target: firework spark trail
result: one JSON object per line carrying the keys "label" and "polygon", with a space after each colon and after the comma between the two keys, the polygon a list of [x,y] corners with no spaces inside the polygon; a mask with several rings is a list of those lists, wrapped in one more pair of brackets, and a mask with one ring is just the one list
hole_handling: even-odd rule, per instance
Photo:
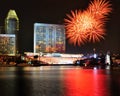
{"label": "firework spark trail", "polygon": [[[69,17],[69,21],[68,19],[65,19],[67,25],[66,28],[67,32],[66,35],[69,40],[69,42],[74,44],[74,45],[78,44],[79,45],[85,42],[86,40],[86,36],[85,38],[86,34],[83,30],[85,29],[81,29],[85,27],[80,27],[85,25],[83,24],[81,24],[85,21],[81,19],[84,17],[80,15],[83,13],[81,11],[77,11],[76,9],[75,13],[72,11],[71,10],[72,16],[68,15],[67,16]],[[76,30],[78,31],[75,31]]]}
{"label": "firework spark trail", "polygon": [[94,0],[94,1],[90,3],[89,7],[84,11],[83,12],[79,10],[78,11],[76,10],[75,12],[71,11],[71,15],[67,15],[68,19],[65,19],[66,36],[70,43],[76,45],[78,44],[80,46],[82,44],[83,44],[88,41],[91,42],[96,42],[102,40],[100,39],[104,39],[105,32],[105,28],[104,28],[106,20],[107,20],[106,16],[111,12],[112,8],[110,6],[109,2],[105,0]]}
{"label": "firework spark trail", "polygon": [[109,2],[110,1],[102,0],[93,0],[95,1],[91,2],[87,10],[89,10],[94,16],[98,16],[95,18],[99,17],[97,18],[103,18],[108,15],[111,11],[112,10],[111,5]]}

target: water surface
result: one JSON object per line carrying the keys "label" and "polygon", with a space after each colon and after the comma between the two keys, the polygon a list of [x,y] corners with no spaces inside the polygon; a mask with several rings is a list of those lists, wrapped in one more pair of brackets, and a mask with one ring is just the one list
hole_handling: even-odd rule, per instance
{"label": "water surface", "polygon": [[101,69],[95,69],[97,68],[89,69],[84,69],[78,66],[42,66],[38,67],[0,67],[0,96],[120,96],[120,72],[119,70]]}

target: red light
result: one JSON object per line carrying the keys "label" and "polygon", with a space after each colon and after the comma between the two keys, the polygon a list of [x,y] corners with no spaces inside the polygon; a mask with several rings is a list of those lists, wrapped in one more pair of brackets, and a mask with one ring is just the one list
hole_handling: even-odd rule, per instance
{"label": "red light", "polygon": [[74,69],[76,70],[72,69],[74,70],[69,70],[65,71],[64,78],[64,85],[66,86],[65,89],[65,96],[110,96],[109,87],[107,83],[109,83],[109,80],[108,80],[106,75],[102,73],[102,69],[101,71],[97,70],[90,69],[86,70],[78,69],[80,70]]}

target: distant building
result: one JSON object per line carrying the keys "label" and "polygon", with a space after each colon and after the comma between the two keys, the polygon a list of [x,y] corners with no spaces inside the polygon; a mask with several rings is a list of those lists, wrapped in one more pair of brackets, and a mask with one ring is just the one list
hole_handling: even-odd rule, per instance
{"label": "distant building", "polygon": [[0,26],[0,55],[15,55],[18,51],[18,38],[19,24],[19,20],[15,11],[16,10],[9,10],[9,11],[5,20],[5,26]]}
{"label": "distant building", "polygon": [[16,49],[15,44],[15,35],[13,34],[9,35],[11,34],[0,34],[0,55],[15,55],[15,49],[16,51],[15,47]]}
{"label": "distant building", "polygon": [[16,52],[14,53],[18,53],[19,49],[18,44],[18,38],[19,24],[19,20],[17,15],[15,11],[16,10],[12,10],[10,9],[5,20],[5,33],[8,34],[15,34],[16,39],[15,37],[16,44],[15,45],[16,49],[15,47],[16,51],[15,49]]}
{"label": "distant building", "polygon": [[55,52],[64,53],[65,51],[65,30],[63,25],[55,24],[47,24],[39,23],[35,23],[34,26],[34,53],[45,52],[50,53]]}
{"label": "distant building", "polygon": [[17,31],[19,31],[19,20],[15,11],[16,10],[9,10],[9,11],[5,20],[5,30],[6,34],[16,34]]}

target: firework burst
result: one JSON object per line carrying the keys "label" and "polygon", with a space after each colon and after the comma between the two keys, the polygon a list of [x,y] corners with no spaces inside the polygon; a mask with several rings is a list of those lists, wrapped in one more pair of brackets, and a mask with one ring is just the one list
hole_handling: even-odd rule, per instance
{"label": "firework burst", "polygon": [[104,39],[105,31],[105,27],[104,29],[105,22],[107,18],[106,17],[109,13],[110,11],[111,13],[111,8],[109,2],[105,0],[94,0],[94,1],[90,3],[89,7],[84,11],[83,12],[79,10],[74,12],[75,11],[71,11],[71,15],[67,14],[68,19],[64,19],[65,23],[66,32],[66,36],[70,43],[75,45],[79,45],[79,47],[82,43],[83,44],[88,41],[91,42],[96,42],[102,40],[100,39]]}
{"label": "firework burst", "polygon": [[91,2],[87,10],[88,10],[97,18],[98,16],[98,19],[103,18],[105,18],[111,11],[112,10],[111,5],[109,2],[110,1],[102,0],[93,0],[95,1]]}

